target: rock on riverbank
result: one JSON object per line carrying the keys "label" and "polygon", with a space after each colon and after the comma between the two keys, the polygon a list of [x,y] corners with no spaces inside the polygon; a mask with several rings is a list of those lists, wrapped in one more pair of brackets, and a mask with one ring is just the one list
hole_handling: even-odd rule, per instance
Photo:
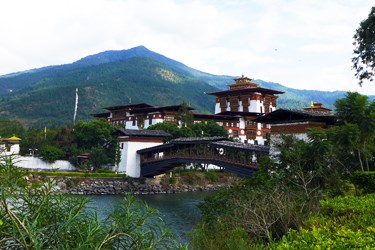
{"label": "rock on riverbank", "polygon": [[55,191],[61,193],[88,195],[109,195],[132,194],[170,194],[184,192],[207,191],[213,191],[225,187],[231,186],[236,181],[234,177],[229,177],[224,181],[214,183],[190,185],[182,183],[170,184],[166,184],[159,178],[142,179],[120,178],[88,178],[66,177],[47,177],[55,183]]}

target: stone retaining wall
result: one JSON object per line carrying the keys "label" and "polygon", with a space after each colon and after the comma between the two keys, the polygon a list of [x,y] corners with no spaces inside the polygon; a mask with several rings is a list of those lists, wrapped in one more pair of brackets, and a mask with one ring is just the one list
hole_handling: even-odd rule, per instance
{"label": "stone retaining wall", "polygon": [[164,185],[160,184],[160,180],[156,179],[142,179],[120,178],[88,178],[66,177],[48,177],[56,183],[56,192],[73,194],[100,195],[138,194],[170,194],[182,192],[205,191],[213,191],[223,187],[227,187],[228,183],[222,183],[202,185],[176,185],[170,184]]}

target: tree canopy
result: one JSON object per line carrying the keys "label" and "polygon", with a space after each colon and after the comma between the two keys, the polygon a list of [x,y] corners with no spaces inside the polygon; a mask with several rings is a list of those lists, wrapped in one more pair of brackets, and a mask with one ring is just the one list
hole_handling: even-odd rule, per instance
{"label": "tree canopy", "polygon": [[361,86],[364,80],[368,80],[373,81],[375,74],[375,6],[372,7],[370,12],[368,18],[362,21],[354,36],[354,40],[353,44],[355,47],[353,51],[355,56],[352,59],[353,67],[356,71],[355,76],[359,79],[359,83]]}
{"label": "tree canopy", "polygon": [[158,123],[154,125],[148,127],[149,130],[162,130],[167,132],[172,135],[173,139],[181,137],[204,137],[221,136],[226,137],[228,136],[226,130],[221,126],[214,122],[210,121],[208,122],[204,122],[196,123],[186,127],[179,127],[176,123],[172,122],[166,122]]}

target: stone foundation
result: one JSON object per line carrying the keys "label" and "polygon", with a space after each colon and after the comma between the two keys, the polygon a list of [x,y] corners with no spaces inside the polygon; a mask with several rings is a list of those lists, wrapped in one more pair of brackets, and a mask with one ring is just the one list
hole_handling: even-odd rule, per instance
{"label": "stone foundation", "polygon": [[171,184],[161,184],[159,179],[142,179],[120,178],[88,178],[66,177],[47,177],[56,183],[55,191],[59,193],[86,195],[104,195],[143,194],[170,194],[184,192],[207,191],[213,191],[221,188],[230,186],[230,183],[221,183],[202,185]]}

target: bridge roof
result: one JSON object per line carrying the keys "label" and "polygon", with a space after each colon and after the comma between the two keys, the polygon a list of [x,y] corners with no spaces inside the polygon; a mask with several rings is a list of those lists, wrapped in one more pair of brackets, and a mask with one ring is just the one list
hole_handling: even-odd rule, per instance
{"label": "bridge roof", "polygon": [[250,112],[234,111],[225,111],[221,112],[215,115],[235,116],[239,116],[237,117],[244,116],[249,116],[254,117],[263,115],[263,113],[254,112]]}
{"label": "bridge roof", "polygon": [[172,136],[168,133],[162,130],[146,130],[128,129],[118,129],[117,132],[120,136],[142,137],[170,137]]}
{"label": "bridge roof", "polygon": [[137,153],[145,153],[154,151],[158,151],[169,148],[174,147],[177,145],[196,144],[210,144],[214,146],[228,148],[233,148],[238,149],[244,151],[269,152],[269,147],[267,146],[250,144],[246,144],[238,142],[229,141],[226,137],[190,137],[188,138],[181,138],[175,139],[168,143],[148,148],[142,149],[137,151]]}
{"label": "bridge roof", "polygon": [[137,153],[151,152],[151,151],[164,149],[174,147],[175,145],[188,144],[208,144],[214,141],[224,140],[228,140],[227,138],[223,137],[215,136],[217,137],[190,137],[180,138],[174,139],[167,143],[160,145],[143,149],[137,151]]}
{"label": "bridge roof", "polygon": [[247,151],[268,152],[269,152],[269,146],[251,144],[245,143],[247,144],[243,143],[230,141],[216,141],[218,142],[213,142],[210,144],[216,146],[220,147],[235,148]]}
{"label": "bridge roof", "polygon": [[205,119],[216,120],[220,121],[225,120],[233,121],[233,120],[237,121],[239,120],[239,116],[234,116],[231,114],[220,114],[222,113],[216,114],[207,114],[193,113],[194,118],[199,119]]}
{"label": "bridge roof", "polygon": [[171,140],[171,143],[180,144],[194,144],[211,142],[215,141],[219,141],[228,140],[226,137],[220,136],[215,136],[213,137],[191,137],[179,138]]}

